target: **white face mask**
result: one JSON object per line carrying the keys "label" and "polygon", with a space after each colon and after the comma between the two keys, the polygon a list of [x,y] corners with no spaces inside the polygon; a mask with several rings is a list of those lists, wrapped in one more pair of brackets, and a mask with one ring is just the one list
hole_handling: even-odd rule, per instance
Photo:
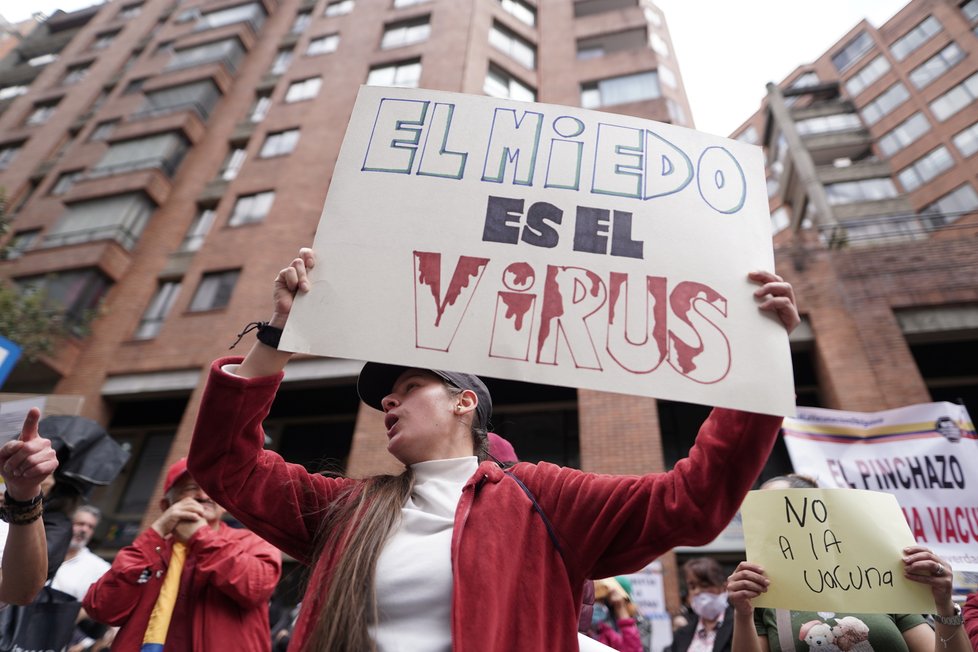
{"label": "white face mask", "polygon": [[728,603],[726,592],[718,594],[709,592],[701,592],[692,598],[690,602],[691,608],[700,618],[711,621],[716,619],[726,610]]}

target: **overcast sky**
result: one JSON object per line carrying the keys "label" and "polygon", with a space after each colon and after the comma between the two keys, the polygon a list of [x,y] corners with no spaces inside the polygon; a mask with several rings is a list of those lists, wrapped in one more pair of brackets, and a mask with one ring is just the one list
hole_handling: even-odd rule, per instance
{"label": "overcast sky", "polygon": [[[819,3],[805,3],[789,0],[654,0],[666,16],[697,129],[726,137],[758,109],[768,81],[779,82],[797,66],[815,59],[864,17],[878,27],[906,4],[906,0],[825,0]],[[32,11],[52,12],[57,9],[71,10],[90,5],[92,0],[0,0],[0,14],[13,23],[30,17]]]}

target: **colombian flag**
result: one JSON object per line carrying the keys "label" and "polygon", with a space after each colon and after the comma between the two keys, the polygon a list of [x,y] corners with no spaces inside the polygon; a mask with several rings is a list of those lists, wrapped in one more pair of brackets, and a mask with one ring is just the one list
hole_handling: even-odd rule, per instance
{"label": "colombian flag", "polygon": [[149,619],[140,652],[162,652],[180,586],[180,579],[186,556],[186,545],[180,542],[176,542],[173,547],[169,566],[162,587]]}

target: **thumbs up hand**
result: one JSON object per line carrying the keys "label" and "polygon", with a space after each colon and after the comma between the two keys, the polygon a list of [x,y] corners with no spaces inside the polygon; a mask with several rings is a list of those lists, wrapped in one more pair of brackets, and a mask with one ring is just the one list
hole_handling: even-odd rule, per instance
{"label": "thumbs up hand", "polygon": [[30,408],[19,437],[0,446],[0,474],[5,480],[8,494],[15,500],[28,501],[39,495],[41,482],[55,471],[58,465],[56,454],[49,440],[39,436],[38,425],[40,418],[40,409]]}

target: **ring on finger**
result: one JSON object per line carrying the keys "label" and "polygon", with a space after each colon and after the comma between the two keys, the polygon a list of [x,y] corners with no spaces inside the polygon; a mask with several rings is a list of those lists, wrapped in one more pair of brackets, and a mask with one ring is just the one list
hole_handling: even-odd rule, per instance
{"label": "ring on finger", "polygon": [[945,574],[945,570],[944,566],[939,563],[938,563],[933,573],[933,575],[937,577],[941,577]]}

